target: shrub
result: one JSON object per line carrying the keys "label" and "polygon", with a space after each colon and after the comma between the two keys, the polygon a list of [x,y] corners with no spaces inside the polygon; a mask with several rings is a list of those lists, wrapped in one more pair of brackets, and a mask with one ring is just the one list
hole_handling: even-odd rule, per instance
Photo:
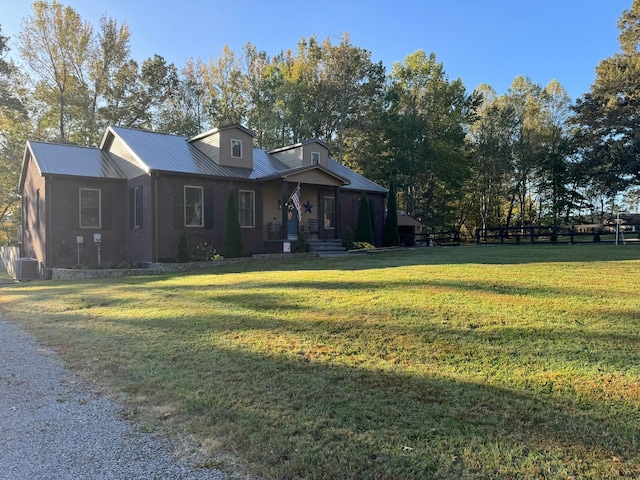
{"label": "shrub", "polygon": [[296,252],[301,253],[303,253],[307,251],[308,244],[307,239],[307,235],[305,231],[303,226],[302,226],[299,231],[297,240],[296,245]]}
{"label": "shrub", "polygon": [[353,243],[353,248],[356,249],[373,249],[376,247],[370,243],[366,242],[360,242],[358,241]]}
{"label": "shrub", "polygon": [[367,242],[373,244],[374,242],[370,206],[366,194],[363,192],[360,199],[356,235],[356,240],[360,242]]}
{"label": "shrub", "polygon": [[385,220],[383,236],[383,246],[395,246],[400,245],[400,238],[398,229],[397,206],[395,186],[395,182],[391,179],[387,202],[387,214]]}
{"label": "shrub", "polygon": [[353,231],[348,227],[347,227],[343,230],[342,237],[342,246],[346,248],[348,250],[352,250],[354,247],[353,235]]}
{"label": "shrub", "polygon": [[185,232],[183,232],[180,237],[178,243],[176,254],[176,261],[179,263],[184,263],[189,262],[189,257],[187,237]]}

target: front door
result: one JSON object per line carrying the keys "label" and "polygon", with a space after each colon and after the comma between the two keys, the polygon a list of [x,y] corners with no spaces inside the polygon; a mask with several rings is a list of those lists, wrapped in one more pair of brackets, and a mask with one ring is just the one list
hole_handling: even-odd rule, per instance
{"label": "front door", "polygon": [[287,239],[292,240],[296,240],[298,237],[298,224],[297,211],[294,209],[287,212]]}

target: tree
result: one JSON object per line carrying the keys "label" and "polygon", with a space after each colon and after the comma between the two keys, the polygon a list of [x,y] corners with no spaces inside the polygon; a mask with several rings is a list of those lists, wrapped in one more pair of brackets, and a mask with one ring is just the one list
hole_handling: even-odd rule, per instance
{"label": "tree", "polygon": [[383,246],[395,246],[400,245],[400,240],[398,228],[397,207],[395,181],[391,178],[390,185],[387,197],[387,214],[385,219],[383,235]]}
{"label": "tree", "polygon": [[471,125],[468,130],[468,136],[473,152],[471,158],[473,173],[468,182],[468,192],[473,201],[473,205],[475,212],[474,222],[476,227],[483,229],[504,225],[506,221],[506,210],[505,206],[509,204],[512,173],[512,147],[513,131],[515,127],[515,112],[504,97],[498,97],[493,89],[487,85],[481,85],[477,91],[482,97],[482,102],[478,109],[478,121]]}
{"label": "tree", "polygon": [[618,23],[621,52],[601,61],[596,70],[596,79],[589,92],[577,100],[571,120],[576,129],[574,133],[574,145],[577,150],[579,170],[585,177],[583,184],[587,190],[599,191],[611,199],[631,185],[636,184],[640,181],[640,125],[637,120],[640,107],[640,0],[634,0],[631,9],[623,11]]}
{"label": "tree", "polygon": [[7,244],[15,240],[20,220],[20,198],[17,191],[24,147],[25,143],[32,131],[26,105],[28,98],[25,80],[11,60],[6,60],[5,56],[9,49],[7,37],[2,36],[0,27],[0,244]]}
{"label": "tree", "polygon": [[205,87],[210,99],[210,124],[219,126],[237,123],[245,123],[247,115],[248,105],[246,94],[246,84],[239,58],[226,44],[217,60],[211,59],[203,69],[203,77]]}
{"label": "tree", "polygon": [[395,63],[392,70],[386,126],[386,140],[389,151],[388,157],[395,167],[404,208],[408,213],[422,218],[429,228],[453,224],[453,203],[460,197],[462,188],[471,171],[465,141],[465,126],[473,121],[479,98],[476,94],[467,95],[461,80],[449,81],[442,65],[433,53],[428,56],[421,50],[407,56],[402,64]]}
{"label": "tree", "polygon": [[356,233],[356,241],[361,242],[366,242],[372,244],[374,244],[373,230],[371,216],[370,206],[366,194],[363,192],[361,196],[359,204],[357,228]]}
{"label": "tree", "polygon": [[240,257],[243,252],[242,232],[239,220],[239,210],[237,196],[237,192],[231,191],[229,197],[226,214],[223,251],[223,256],[226,258],[233,258]]}
{"label": "tree", "polygon": [[93,34],[93,30],[90,24],[82,20],[76,11],[53,0],[51,4],[38,0],[33,3],[33,15],[24,20],[20,38],[21,42],[20,51],[23,59],[38,77],[36,95],[49,111],[51,119],[56,123],[41,125],[51,130],[52,137],[61,142],[70,142],[70,130],[79,123],[83,123],[82,110],[87,108],[90,102],[89,86],[90,44]]}

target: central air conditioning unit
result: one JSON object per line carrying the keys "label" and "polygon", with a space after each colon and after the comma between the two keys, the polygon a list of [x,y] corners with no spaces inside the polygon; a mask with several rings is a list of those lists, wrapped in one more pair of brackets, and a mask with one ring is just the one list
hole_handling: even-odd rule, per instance
{"label": "central air conditioning unit", "polygon": [[19,281],[34,280],[38,278],[38,260],[31,258],[19,258],[14,261],[14,278]]}

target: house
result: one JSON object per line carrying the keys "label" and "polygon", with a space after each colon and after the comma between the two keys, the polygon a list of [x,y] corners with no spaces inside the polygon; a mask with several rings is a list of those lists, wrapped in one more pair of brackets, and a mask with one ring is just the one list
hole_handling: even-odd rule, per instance
{"label": "house", "polygon": [[[328,145],[316,139],[269,151],[253,147],[254,133],[240,125],[229,125],[190,138],[121,127],[108,127],[99,148],[28,141],[25,151],[19,187],[22,198],[23,221],[21,255],[39,260],[40,268],[67,267],[79,264],[134,262],[174,262],[180,237],[184,234],[191,245],[222,249],[227,204],[231,191],[237,194],[245,255],[293,251],[301,228],[321,239],[339,239],[345,227],[356,230],[359,198],[364,191],[370,202],[376,244],[382,242],[386,189],[331,159]],[[299,186],[300,219],[291,197]]]}

